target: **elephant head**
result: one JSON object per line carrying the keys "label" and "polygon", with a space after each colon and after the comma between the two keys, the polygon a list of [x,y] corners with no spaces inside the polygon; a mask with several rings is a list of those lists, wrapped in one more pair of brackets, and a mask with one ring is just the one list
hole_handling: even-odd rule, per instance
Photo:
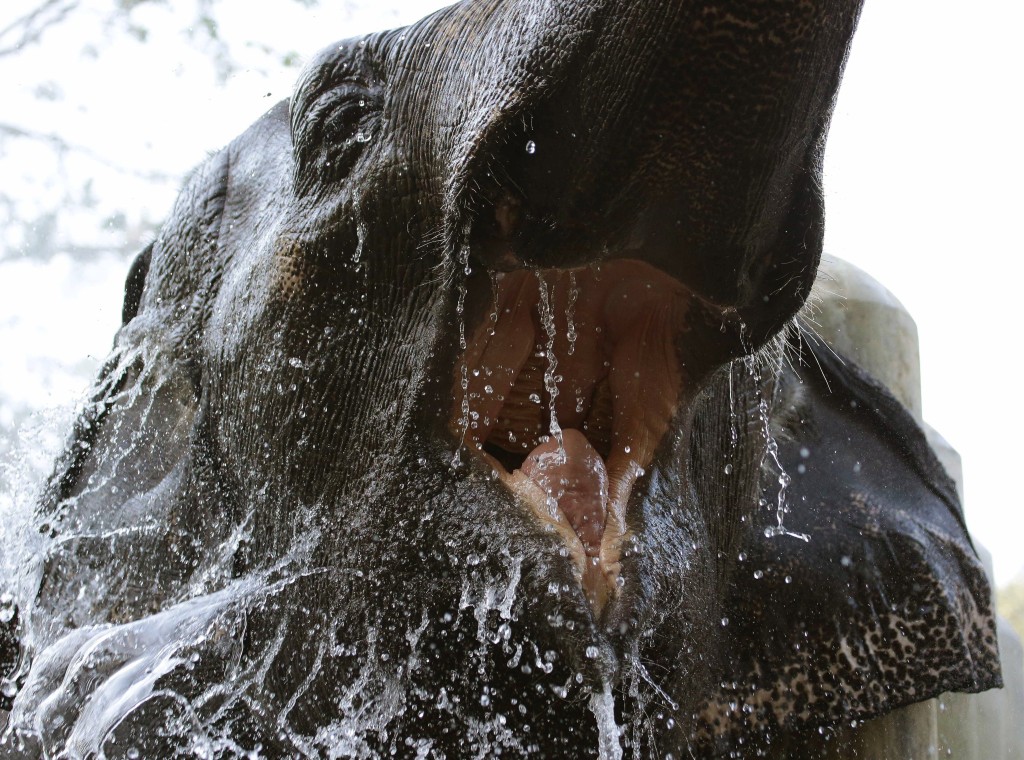
{"label": "elephant head", "polygon": [[[885,390],[811,341],[794,320],[814,280],[822,243],[821,157],[831,109],[860,4],[857,0],[707,4],[680,0],[478,0],[449,7],[410,27],[335,44],[309,62],[292,96],[192,174],[161,234],[132,267],[116,345],[51,480],[39,519],[50,541],[35,593],[19,610],[22,656],[8,739],[25,750],[160,756],[196,750],[232,754],[458,757],[466,756],[711,755],[810,728],[863,719],[950,688],[983,689],[999,681],[988,591],[949,484],[913,422]],[[779,469],[793,510],[785,521]]]}

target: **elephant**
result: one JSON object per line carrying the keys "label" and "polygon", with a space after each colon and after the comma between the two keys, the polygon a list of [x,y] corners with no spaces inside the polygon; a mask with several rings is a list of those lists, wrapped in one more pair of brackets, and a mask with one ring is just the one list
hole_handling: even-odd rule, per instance
{"label": "elephant", "polygon": [[980,691],[1001,684],[990,591],[952,485],[913,418],[882,385],[816,338],[805,311],[823,247],[822,153],[835,97],[860,9],[859,0],[702,3],[690,0],[471,0],[447,7],[408,27],[339,42],[309,60],[292,94],[191,174],[159,236],[135,259],[126,281],[122,327],[38,504],[39,560],[26,565],[14,611],[0,634],[7,715],[2,747],[11,757],[623,757],[766,757],[780,741],[843,727],[949,690]]}

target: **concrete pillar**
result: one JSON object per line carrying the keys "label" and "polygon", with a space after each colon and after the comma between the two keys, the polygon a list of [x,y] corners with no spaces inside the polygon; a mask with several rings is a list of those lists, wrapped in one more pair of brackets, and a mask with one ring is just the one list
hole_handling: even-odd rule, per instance
{"label": "concrete pillar", "polygon": [[[1019,636],[1010,627],[1006,621],[1000,618],[998,633],[1001,651],[1001,659],[1005,686],[1003,690],[986,692],[978,697],[1001,698],[1002,725],[1003,729],[1000,758],[1006,760],[1024,760],[1024,647]],[[979,754],[980,758],[994,755]]]}
{"label": "concrete pillar", "polygon": [[824,257],[808,306],[804,311],[805,320],[823,339],[887,386],[918,420],[922,420],[921,383],[917,327],[913,319],[895,296],[874,279],[852,264],[833,257]]}

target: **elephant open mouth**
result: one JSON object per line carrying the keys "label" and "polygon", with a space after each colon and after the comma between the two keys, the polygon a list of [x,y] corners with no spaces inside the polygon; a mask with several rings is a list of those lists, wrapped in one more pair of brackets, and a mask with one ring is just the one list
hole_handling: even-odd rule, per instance
{"label": "elephant open mouth", "polygon": [[598,614],[619,582],[620,550],[627,533],[626,507],[635,484],[648,467],[677,410],[685,373],[677,353],[681,335],[686,329],[689,293],[676,279],[639,260],[617,260],[569,270],[523,270],[493,275],[495,298],[491,311],[470,337],[462,359],[456,366],[453,429],[522,502],[563,537],[579,570],[583,590]]}

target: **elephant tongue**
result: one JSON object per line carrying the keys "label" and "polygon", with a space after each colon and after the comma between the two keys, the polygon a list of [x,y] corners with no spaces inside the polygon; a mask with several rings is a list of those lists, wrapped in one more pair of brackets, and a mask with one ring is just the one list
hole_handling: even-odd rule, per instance
{"label": "elephant tongue", "polygon": [[608,509],[609,488],[606,464],[581,431],[571,428],[562,430],[562,441],[551,438],[541,443],[531,451],[519,470],[545,493],[547,507],[554,515],[557,509],[562,512],[580,540],[588,556],[595,557],[599,555]]}

